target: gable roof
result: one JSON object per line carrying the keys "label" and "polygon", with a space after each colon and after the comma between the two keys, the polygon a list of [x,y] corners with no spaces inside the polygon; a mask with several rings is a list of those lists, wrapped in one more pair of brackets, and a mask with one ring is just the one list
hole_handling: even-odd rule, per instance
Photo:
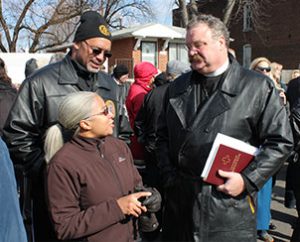
{"label": "gable roof", "polygon": [[152,38],[173,39],[183,39],[185,38],[186,30],[183,28],[178,27],[159,24],[154,23],[150,23],[148,24],[140,25],[120,30],[114,31],[112,33],[112,39],[114,40],[118,39],[122,39],[130,37],[134,37],[139,38],[137,37],[148,38]]}

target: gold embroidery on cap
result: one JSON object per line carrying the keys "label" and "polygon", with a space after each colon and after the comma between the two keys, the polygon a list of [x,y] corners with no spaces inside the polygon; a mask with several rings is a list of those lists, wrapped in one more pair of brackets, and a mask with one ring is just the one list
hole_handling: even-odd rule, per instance
{"label": "gold embroidery on cap", "polygon": [[110,35],[110,32],[105,25],[100,25],[99,28],[99,30],[103,35],[108,36]]}

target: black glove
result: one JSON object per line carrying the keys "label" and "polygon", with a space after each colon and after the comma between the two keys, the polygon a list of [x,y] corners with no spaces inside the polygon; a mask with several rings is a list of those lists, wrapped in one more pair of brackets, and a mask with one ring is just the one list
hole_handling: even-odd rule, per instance
{"label": "black glove", "polygon": [[160,194],[156,188],[150,188],[142,186],[140,186],[135,188],[135,192],[140,192],[144,191],[151,192],[152,195],[150,196],[141,198],[140,201],[141,201],[143,206],[146,206],[148,212],[156,212],[160,210],[161,206],[162,199]]}
{"label": "black glove", "polygon": [[159,224],[155,215],[155,213],[151,213],[147,212],[145,213],[143,213],[139,216],[138,221],[140,231],[145,232],[152,232],[156,230],[158,228]]}

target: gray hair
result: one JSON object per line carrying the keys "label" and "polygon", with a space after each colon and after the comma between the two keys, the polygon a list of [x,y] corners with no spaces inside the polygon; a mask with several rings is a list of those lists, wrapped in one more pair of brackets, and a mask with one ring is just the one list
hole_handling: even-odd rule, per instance
{"label": "gray hair", "polygon": [[73,130],[75,135],[77,135],[80,129],[79,124],[81,120],[85,119],[91,115],[93,110],[97,104],[95,100],[98,94],[93,92],[82,91],[69,94],[64,99],[59,106],[58,113],[58,124],[53,125],[47,130],[44,144],[45,158],[46,162],[48,163],[57,151],[63,146],[64,142],[62,129],[69,130]]}
{"label": "gray hair", "polygon": [[187,31],[195,27],[196,25],[201,24],[206,24],[212,32],[214,38],[216,39],[222,36],[224,36],[227,48],[228,46],[229,48],[230,36],[229,31],[225,25],[220,19],[213,16],[212,15],[200,14],[200,15],[194,18],[188,23],[187,28],[186,26]]}
{"label": "gray hair", "polygon": [[166,72],[168,76],[169,77],[173,80],[178,77],[178,76],[191,70],[190,65],[186,63],[176,60],[172,60],[167,63],[167,65]]}

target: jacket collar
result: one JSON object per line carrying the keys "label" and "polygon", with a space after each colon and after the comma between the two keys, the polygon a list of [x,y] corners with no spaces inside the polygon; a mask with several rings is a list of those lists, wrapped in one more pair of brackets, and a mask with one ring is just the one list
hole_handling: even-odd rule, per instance
{"label": "jacket collar", "polygon": [[[113,85],[117,85],[117,84],[113,82],[113,81],[110,76],[105,73],[100,71],[96,74],[95,79],[94,86],[98,88],[104,89],[111,90]],[[106,81],[100,81],[106,79],[108,78],[112,80]]]}
{"label": "jacket collar", "polygon": [[103,143],[105,142],[105,138],[85,138],[80,136],[76,136],[71,139],[71,143],[72,143],[84,150],[91,151],[96,151],[99,146]]}
{"label": "jacket collar", "polygon": [[[77,74],[77,72],[72,63],[71,57],[69,52],[61,62],[59,69],[59,78],[58,83],[62,85],[65,84],[70,84],[77,85],[79,82],[79,78]],[[111,88],[108,81],[104,82],[103,79],[107,78],[104,73],[100,72],[99,72],[94,75],[94,83],[93,85],[97,88],[101,88],[105,89],[110,90]]]}
{"label": "jacket collar", "polygon": [[65,57],[61,62],[59,69],[59,78],[58,83],[61,84],[77,84],[78,82],[78,77],[75,69],[72,63],[70,53],[65,56]]}
{"label": "jacket collar", "polygon": [[[240,91],[241,86],[239,85],[239,81],[241,77],[241,68],[238,62],[231,56],[229,56],[230,65],[229,68],[228,72],[222,84],[217,88],[221,91],[233,96],[238,94]],[[175,85],[176,85],[176,91],[175,96],[180,95],[185,92],[186,92],[191,83],[192,76],[195,72],[196,71],[191,71],[187,73],[178,78],[178,80]]]}
{"label": "jacket collar", "polygon": [[239,85],[241,78],[241,68],[238,62],[234,58],[230,56],[230,63],[231,63],[227,74],[222,84],[221,86],[220,84],[219,90],[233,96],[237,95],[241,90],[241,85]]}
{"label": "jacket collar", "polygon": [[[231,96],[236,96],[241,90],[242,86],[240,85],[241,75],[241,67],[235,59],[230,57],[230,66],[227,74],[222,84],[219,86],[217,91],[212,94],[212,95],[197,115],[197,116],[191,125],[192,129],[197,127],[200,122],[205,125],[217,116],[229,109],[230,109],[230,104],[226,98],[224,94]],[[192,76],[195,72],[192,71],[183,75],[174,83],[175,87],[171,90],[175,92],[173,93],[170,99],[170,103],[173,107],[183,127],[187,128],[186,118],[182,109],[185,106],[186,98],[185,96],[190,92],[191,88],[190,88]]]}

